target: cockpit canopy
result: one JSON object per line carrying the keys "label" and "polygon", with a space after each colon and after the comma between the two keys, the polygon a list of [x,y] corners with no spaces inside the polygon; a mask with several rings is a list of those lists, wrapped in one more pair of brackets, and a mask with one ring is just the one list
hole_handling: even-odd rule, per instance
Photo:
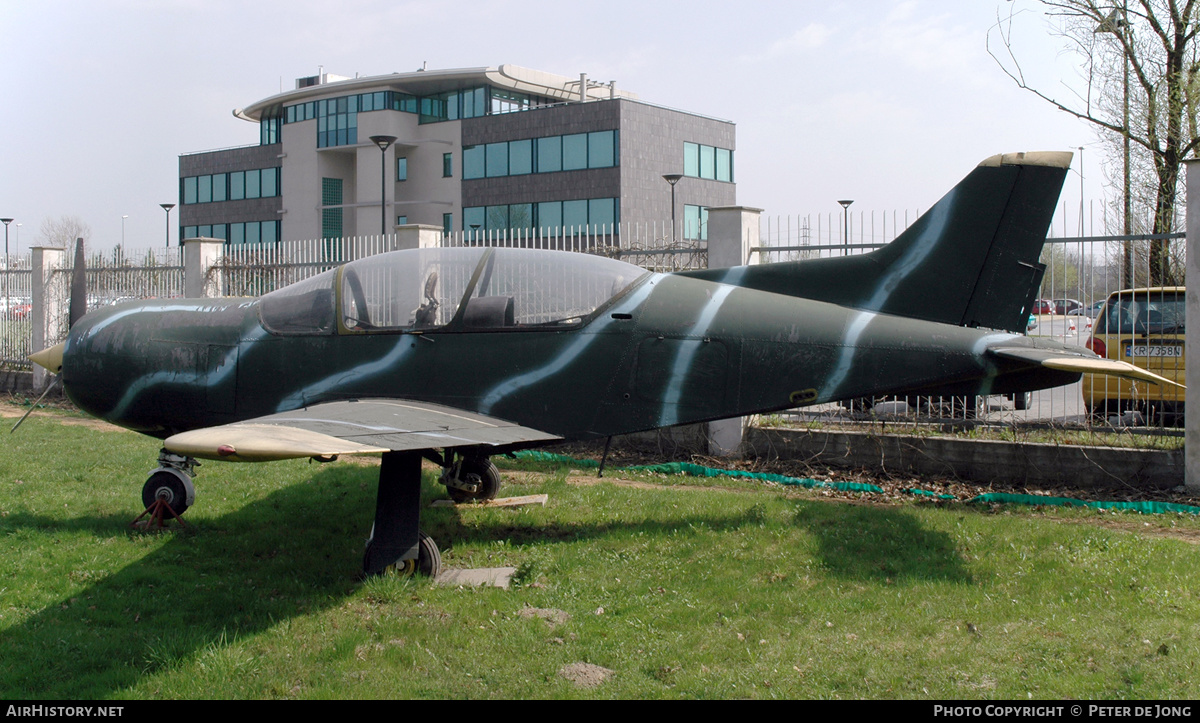
{"label": "cockpit canopy", "polygon": [[575,326],[646,273],[643,269],[621,261],[583,253],[503,248],[435,248],[400,251],[364,258],[261,297],[260,316],[266,329],[279,334],[313,334],[394,331],[520,329]]}

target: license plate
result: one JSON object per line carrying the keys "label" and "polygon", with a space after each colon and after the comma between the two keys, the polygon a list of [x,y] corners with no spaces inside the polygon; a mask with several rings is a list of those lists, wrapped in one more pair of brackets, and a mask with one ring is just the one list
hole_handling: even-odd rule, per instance
{"label": "license plate", "polygon": [[1164,357],[1183,358],[1183,345],[1171,344],[1166,345],[1158,344],[1141,345],[1133,344],[1125,347],[1125,355],[1128,357]]}

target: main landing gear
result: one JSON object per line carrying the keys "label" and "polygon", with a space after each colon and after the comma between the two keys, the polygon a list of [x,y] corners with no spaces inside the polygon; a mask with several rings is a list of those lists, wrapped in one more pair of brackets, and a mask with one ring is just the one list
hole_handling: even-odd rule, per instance
{"label": "main landing gear", "polygon": [[441,557],[435,541],[419,529],[422,454],[418,451],[384,452],[380,469],[375,520],[363,558],[363,573],[367,576],[379,575],[392,570],[405,574],[418,571],[433,578],[441,572]]}
{"label": "main landing gear", "polygon": [[387,452],[383,454],[380,471],[375,520],[364,555],[363,568],[364,575],[371,576],[394,570],[402,574],[417,572],[433,577],[441,572],[441,553],[433,539],[419,529],[421,477],[421,460],[426,457],[443,468],[439,481],[447,486],[449,494],[456,502],[481,501],[495,498],[500,488],[500,477],[497,469],[487,456],[476,453],[459,454],[448,448],[441,457],[432,451]]}

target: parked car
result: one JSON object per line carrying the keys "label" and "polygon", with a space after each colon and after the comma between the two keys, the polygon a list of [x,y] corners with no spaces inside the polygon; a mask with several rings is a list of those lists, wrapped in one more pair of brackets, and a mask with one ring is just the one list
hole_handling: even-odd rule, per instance
{"label": "parked car", "polygon": [[1083,316],[1093,319],[1097,318],[1100,312],[1104,307],[1107,300],[1102,300],[1067,313],[1070,315]]}
{"label": "parked car", "polygon": [[1046,299],[1037,299],[1034,303],[1033,309],[1031,313],[1038,315],[1042,315],[1055,314],[1053,301]]}
{"label": "parked car", "polygon": [[1056,299],[1052,301],[1054,310],[1052,313],[1059,315],[1066,315],[1083,308],[1083,304],[1079,301],[1074,299]]}
{"label": "parked car", "polygon": [[0,318],[12,320],[21,320],[27,318],[31,311],[31,300],[27,297],[12,297],[6,301],[4,298],[0,297]]}
{"label": "parked car", "polygon": [[[1182,384],[1185,376],[1185,287],[1156,287],[1116,291],[1110,295],[1094,323],[1092,335],[1085,345],[1100,356],[1125,361]],[[1083,379],[1083,400],[1091,416],[1103,419],[1129,411],[1139,411],[1148,419],[1160,422],[1182,422],[1185,395],[1181,389],[1096,375],[1084,374]]]}

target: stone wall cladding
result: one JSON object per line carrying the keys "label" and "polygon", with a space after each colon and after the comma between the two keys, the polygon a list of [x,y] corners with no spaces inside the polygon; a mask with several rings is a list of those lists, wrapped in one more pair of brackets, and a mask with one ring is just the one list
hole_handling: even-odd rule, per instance
{"label": "stone wall cladding", "polygon": [[[650,222],[671,219],[671,188],[662,177],[666,173],[683,173],[683,144],[687,141],[736,151],[736,127],[733,123],[640,103],[626,101],[621,103],[621,213],[623,221]],[[696,178],[686,177],[678,182],[675,189],[677,222],[682,224],[685,205],[715,206],[736,205],[736,184]],[[736,180],[737,166],[735,153],[734,176]]]}
{"label": "stone wall cladding", "polygon": [[[265,146],[260,145],[184,155],[179,157],[179,172],[180,184],[184,177],[196,176],[281,166],[282,144],[274,144]],[[180,204],[179,226],[185,226],[277,220],[282,206],[282,196],[266,198],[196,204]]]}

